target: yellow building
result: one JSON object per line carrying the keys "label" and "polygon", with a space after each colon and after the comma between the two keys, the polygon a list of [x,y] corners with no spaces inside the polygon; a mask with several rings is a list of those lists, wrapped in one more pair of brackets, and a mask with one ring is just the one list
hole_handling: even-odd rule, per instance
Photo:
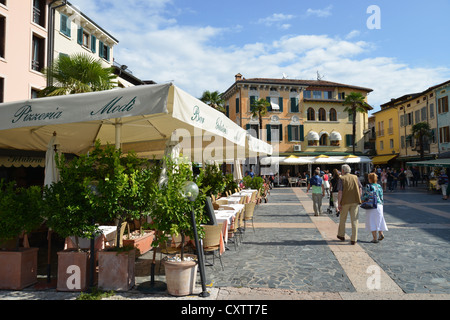
{"label": "yellow building", "polygon": [[[269,79],[261,78],[245,79],[241,74],[237,74],[233,85],[223,93],[228,117],[241,126],[249,130],[251,134],[256,135],[256,130],[261,129],[262,134],[260,138],[272,144],[276,152],[283,156],[295,155],[300,156],[307,156],[323,154],[332,155],[346,155],[352,152],[352,122],[351,115],[344,111],[343,102],[346,96],[353,92],[361,92],[366,98],[372,89],[320,80]],[[368,132],[368,114],[357,113],[356,126],[356,152],[362,155],[364,150],[364,134]],[[252,102],[262,98],[270,102],[268,113],[262,118],[262,128],[259,128],[259,119],[252,117],[251,109]]]}
{"label": "yellow building", "polygon": [[393,161],[400,154],[399,133],[399,120],[397,106],[392,102],[382,105],[381,106],[381,110],[373,114],[375,118],[375,138],[376,136],[375,144],[376,156],[372,159],[373,165],[386,165]]}

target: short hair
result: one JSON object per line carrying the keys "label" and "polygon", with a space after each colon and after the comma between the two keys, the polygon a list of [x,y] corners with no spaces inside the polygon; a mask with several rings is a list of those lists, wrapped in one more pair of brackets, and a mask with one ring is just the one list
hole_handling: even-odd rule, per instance
{"label": "short hair", "polygon": [[371,183],[377,183],[378,178],[377,174],[373,173],[370,173],[368,176],[368,181]]}
{"label": "short hair", "polygon": [[345,173],[350,173],[351,171],[351,169],[349,165],[345,164],[343,165],[342,166],[342,172]]}

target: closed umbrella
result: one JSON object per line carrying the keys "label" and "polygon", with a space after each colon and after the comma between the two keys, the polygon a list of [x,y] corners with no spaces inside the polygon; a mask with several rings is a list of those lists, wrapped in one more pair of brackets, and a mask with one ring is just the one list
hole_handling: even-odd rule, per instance
{"label": "closed umbrella", "polygon": [[[57,167],[55,157],[58,152],[59,154],[59,145],[57,139],[57,135],[55,131],[52,137],[49,142],[47,146],[46,154],[45,159],[45,168],[44,185],[49,186],[53,183],[58,182],[60,178],[59,171]],[[48,244],[48,252],[47,275],[47,282],[49,283],[51,279],[51,239],[52,231],[49,227],[47,236]]]}

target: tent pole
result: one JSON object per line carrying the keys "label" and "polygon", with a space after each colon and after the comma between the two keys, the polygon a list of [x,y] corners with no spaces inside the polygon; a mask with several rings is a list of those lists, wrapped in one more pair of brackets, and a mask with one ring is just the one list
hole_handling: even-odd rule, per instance
{"label": "tent pole", "polygon": [[115,128],[115,147],[116,149],[120,149],[121,143],[121,132],[122,124],[118,122],[119,120],[120,119],[116,119]]}

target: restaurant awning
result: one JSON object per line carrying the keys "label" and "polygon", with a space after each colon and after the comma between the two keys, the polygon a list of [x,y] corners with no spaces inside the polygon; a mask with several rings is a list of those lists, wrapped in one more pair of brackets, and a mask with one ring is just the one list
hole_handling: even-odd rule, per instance
{"label": "restaurant awning", "polygon": [[433,167],[450,167],[450,159],[438,159],[434,160],[420,161],[407,162],[407,165],[414,166]]}
{"label": "restaurant awning", "polygon": [[11,155],[13,156],[0,156],[0,166],[9,167],[45,167],[45,158],[43,157],[29,156]]}
{"label": "restaurant awning", "polygon": [[141,156],[161,158],[164,154],[169,140],[182,143],[183,154],[198,162],[209,159],[238,158],[247,156],[249,153],[262,155],[271,154],[272,146],[261,140],[249,138],[246,131],[223,114],[171,84],[147,85],[96,92],[10,102],[0,104],[0,148],[7,149],[45,151],[53,133],[57,133],[62,153],[80,154],[88,152],[93,146],[96,140],[100,140],[102,144],[111,143],[121,148],[124,152],[135,151]]}
{"label": "restaurant awning", "polygon": [[387,164],[388,162],[389,161],[397,157],[397,155],[386,155],[382,156],[376,156],[373,158],[372,159],[372,163],[375,165],[383,164]]}

